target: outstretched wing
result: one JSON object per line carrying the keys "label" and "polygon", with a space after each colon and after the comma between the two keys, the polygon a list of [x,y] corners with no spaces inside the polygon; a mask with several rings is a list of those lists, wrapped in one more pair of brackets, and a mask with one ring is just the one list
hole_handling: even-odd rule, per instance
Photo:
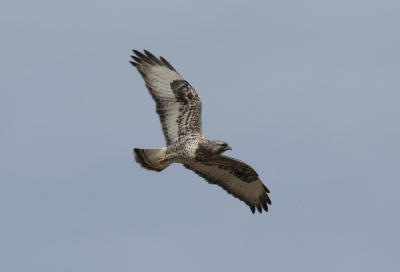
{"label": "outstretched wing", "polygon": [[269,191],[267,187],[259,180],[258,175],[250,166],[243,162],[226,156],[220,156],[214,159],[206,161],[192,161],[183,165],[205,179],[210,183],[219,185],[230,194],[246,203],[254,214],[256,207],[261,214],[263,209],[268,212],[268,204],[271,205],[271,201],[268,195]]}
{"label": "outstretched wing", "polygon": [[167,145],[171,145],[175,143],[179,136],[194,135],[202,135],[201,126],[201,102],[199,97],[195,91],[188,82],[183,79],[167,60],[162,57],[158,58],[149,52],[145,50],[143,55],[140,51],[132,50],[137,56],[131,56],[134,61],[129,62],[136,67],[142,76],[149,91],[156,104],[156,110],[159,116],[165,138]]}

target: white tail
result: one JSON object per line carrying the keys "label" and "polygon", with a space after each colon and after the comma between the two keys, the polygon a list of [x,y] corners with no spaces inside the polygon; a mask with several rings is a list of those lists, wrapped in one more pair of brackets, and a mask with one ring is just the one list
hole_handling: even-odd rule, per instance
{"label": "white tail", "polygon": [[143,168],[150,170],[157,171],[161,171],[167,167],[168,167],[170,163],[161,160],[166,157],[165,156],[165,155],[167,148],[155,149],[141,149],[135,148],[134,150],[134,154],[136,162],[140,164]]}

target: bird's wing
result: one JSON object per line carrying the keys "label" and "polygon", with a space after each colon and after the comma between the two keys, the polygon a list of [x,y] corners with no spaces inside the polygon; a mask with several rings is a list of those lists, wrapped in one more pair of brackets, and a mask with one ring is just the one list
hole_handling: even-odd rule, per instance
{"label": "bird's wing", "polygon": [[144,49],[144,54],[138,51],[132,50],[137,55],[131,56],[133,60],[130,63],[137,68],[139,72],[142,76],[149,91],[156,104],[156,110],[159,116],[165,138],[167,145],[175,144],[179,136],[202,135],[201,126],[201,102],[199,97],[196,92],[187,81],[183,79],[167,60],[162,57],[158,58]]}
{"label": "bird's wing", "polygon": [[243,162],[226,156],[221,155],[214,159],[206,161],[194,161],[184,164],[185,167],[193,171],[205,179],[210,183],[219,185],[230,194],[246,203],[254,214],[256,207],[261,214],[263,208],[267,212],[268,210],[268,204],[270,205],[271,201],[268,195],[269,191],[267,187],[259,180],[258,175],[250,166]]}

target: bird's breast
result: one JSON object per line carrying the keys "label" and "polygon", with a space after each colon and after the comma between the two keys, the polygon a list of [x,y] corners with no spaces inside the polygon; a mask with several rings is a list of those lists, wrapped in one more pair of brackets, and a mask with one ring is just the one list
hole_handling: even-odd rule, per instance
{"label": "bird's breast", "polygon": [[185,143],[185,149],[187,153],[187,157],[193,159],[196,157],[196,150],[198,149],[199,145],[199,141],[195,140],[190,140]]}

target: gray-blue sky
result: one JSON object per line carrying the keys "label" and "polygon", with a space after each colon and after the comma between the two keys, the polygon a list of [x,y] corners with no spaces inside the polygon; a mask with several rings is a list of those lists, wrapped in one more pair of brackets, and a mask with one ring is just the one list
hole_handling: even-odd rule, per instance
{"label": "gray-blue sky", "polygon": [[[238,271],[398,271],[400,246],[398,199],[400,192],[400,107],[400,33],[400,5],[398,1],[197,1],[3,1],[0,5],[0,75],[1,165],[0,180],[0,271]],[[272,206],[269,214],[252,215],[246,205],[176,164],[161,173],[148,172],[133,164],[132,147],[159,147],[165,145],[153,103],[139,75],[128,63],[131,48],[149,50],[168,59],[197,90],[203,102],[203,130],[209,138],[225,140],[234,148],[230,155],[246,161],[254,167],[271,190]]]}

